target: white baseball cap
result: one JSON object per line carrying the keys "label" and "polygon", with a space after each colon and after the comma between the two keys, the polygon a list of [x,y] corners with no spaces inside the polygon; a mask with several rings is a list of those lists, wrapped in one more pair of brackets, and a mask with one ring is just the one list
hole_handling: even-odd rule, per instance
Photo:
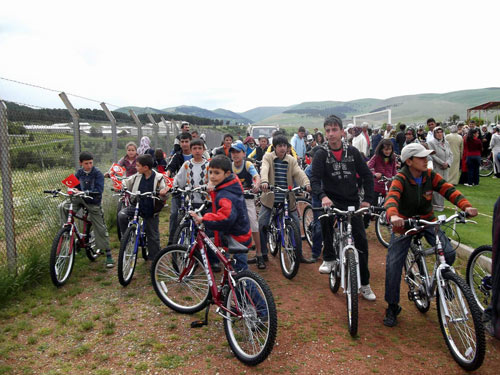
{"label": "white baseball cap", "polygon": [[412,157],[426,157],[431,154],[435,153],[435,151],[426,149],[424,146],[418,143],[412,143],[404,147],[401,153],[401,160],[403,164],[407,159],[408,159]]}

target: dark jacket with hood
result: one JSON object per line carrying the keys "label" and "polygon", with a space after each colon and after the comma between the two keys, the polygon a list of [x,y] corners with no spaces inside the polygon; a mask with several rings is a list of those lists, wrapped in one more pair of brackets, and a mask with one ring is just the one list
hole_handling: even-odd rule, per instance
{"label": "dark jacket with hood", "polygon": [[79,180],[80,184],[74,188],[82,191],[94,193],[98,193],[92,198],[84,198],[84,200],[87,204],[91,204],[98,205],[101,203],[103,190],[104,190],[104,176],[100,170],[97,167],[93,166],[89,173],[86,173],[82,167],[76,172],[75,177]]}

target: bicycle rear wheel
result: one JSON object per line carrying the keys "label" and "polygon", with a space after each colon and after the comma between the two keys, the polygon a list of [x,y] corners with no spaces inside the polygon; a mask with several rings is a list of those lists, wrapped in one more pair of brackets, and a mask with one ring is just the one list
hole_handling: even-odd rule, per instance
{"label": "bicycle rear wheel", "polygon": [[305,238],[310,247],[312,248],[313,242],[312,244],[313,230],[314,216],[312,208],[312,205],[309,205],[304,208],[302,218],[302,227]]}
{"label": "bicycle rear wheel", "polygon": [[190,247],[195,238],[194,239],[194,234],[191,229],[191,222],[189,221],[185,221],[187,222],[182,223],[176,230],[174,235],[173,242],[180,245],[184,245],[188,247]]}
{"label": "bicycle rear wheel", "polygon": [[299,269],[300,262],[299,243],[301,241],[300,237],[299,230],[294,222],[290,219],[286,219],[284,229],[284,246],[281,247],[280,252],[280,263],[281,269],[283,274],[286,278],[291,279],[296,275]]}
{"label": "bicycle rear wheel", "polygon": [[348,330],[352,337],[356,336],[358,327],[358,290],[357,273],[357,269],[354,251],[352,249],[348,249],[345,253],[345,257],[346,263],[344,266],[346,267],[345,273],[346,277],[345,283],[346,287],[345,294],[346,292],[347,311],[348,323]]}
{"label": "bicycle rear wheel", "polygon": [[247,365],[257,365],[266,359],[272,350],[274,345],[277,331],[277,313],[275,303],[270,288],[262,277],[246,269],[234,276],[235,285],[225,298],[224,305],[228,310],[238,315],[236,316],[226,311],[224,322],[225,334],[232,351],[239,360]]}
{"label": "bicycle rear wheel", "polygon": [[122,237],[118,259],[118,275],[119,281],[122,286],[127,286],[131,282],[135,269],[137,258],[138,241],[137,240],[137,225],[131,225],[126,230]]}
{"label": "bicycle rear wheel", "polygon": [[72,227],[62,227],[56,235],[53,242],[50,255],[50,273],[52,281],[56,287],[60,287],[66,283],[70,276],[74,265],[75,251],[75,244],[74,237],[70,232]]}
{"label": "bicycle rear wheel", "polygon": [[[151,278],[154,289],[157,295],[164,304],[176,311],[182,313],[191,314],[202,310],[207,304],[210,293],[210,289],[202,260],[197,253],[190,257],[188,247],[176,244],[165,247],[158,255],[151,266]],[[184,269],[188,269],[182,280],[178,280]]]}
{"label": "bicycle rear wheel", "polygon": [[337,260],[334,266],[333,266],[329,276],[329,283],[330,289],[333,293],[337,293],[338,290],[340,285],[340,276],[341,278],[340,272],[340,268],[338,263]]}
{"label": "bicycle rear wheel", "polygon": [[492,245],[484,245],[475,249],[470,256],[468,260],[466,272],[466,280],[477,303],[482,312],[486,309],[491,302],[492,294]]}
{"label": "bicycle rear wheel", "polygon": [[482,177],[487,177],[492,175],[493,173],[493,161],[488,158],[482,157],[480,166],[479,175]]}
{"label": "bicycle rear wheel", "polygon": [[485,343],[484,330],[481,318],[481,313],[473,296],[469,288],[463,279],[451,271],[441,273],[444,281],[443,292],[441,296],[438,288],[437,298],[437,306],[438,314],[441,330],[447,345],[455,361],[463,368],[468,371],[476,370],[480,367],[484,359],[485,351]]}
{"label": "bicycle rear wheel", "polygon": [[412,244],[408,252],[404,267],[406,275],[405,276],[405,281],[408,285],[409,289],[408,296],[409,300],[413,301],[418,310],[422,313],[426,313],[430,307],[430,300],[427,293],[427,289],[424,280],[425,275],[423,268],[419,262],[423,259],[416,260],[413,248],[415,245]]}
{"label": "bicycle rear wheel", "polygon": [[388,248],[390,241],[392,230],[391,231],[391,226],[387,223],[386,218],[386,213],[382,212],[375,222],[375,231],[378,239],[381,244],[387,248]]}

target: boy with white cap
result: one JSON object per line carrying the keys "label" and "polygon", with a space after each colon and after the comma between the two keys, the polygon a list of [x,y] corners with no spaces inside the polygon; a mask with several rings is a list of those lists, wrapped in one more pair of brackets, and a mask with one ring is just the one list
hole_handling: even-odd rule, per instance
{"label": "boy with white cap", "polygon": [[[397,316],[401,310],[399,303],[401,275],[412,237],[403,235],[404,231],[404,220],[418,215],[422,219],[430,221],[435,219],[432,204],[433,191],[437,191],[472,217],[477,215],[477,209],[473,208],[467,199],[451,184],[447,182],[438,174],[427,167],[427,156],[435,152],[417,143],[413,143],[404,147],[401,154],[403,166],[394,179],[387,195],[385,204],[387,217],[393,226],[393,230],[387,256],[386,265],[385,298],[388,304],[384,321],[384,325],[391,327],[397,325]],[[455,252],[444,232],[440,231],[439,236],[444,248],[446,262],[451,266],[455,259]],[[424,236],[431,245],[435,245],[435,237],[432,229],[425,229]]]}

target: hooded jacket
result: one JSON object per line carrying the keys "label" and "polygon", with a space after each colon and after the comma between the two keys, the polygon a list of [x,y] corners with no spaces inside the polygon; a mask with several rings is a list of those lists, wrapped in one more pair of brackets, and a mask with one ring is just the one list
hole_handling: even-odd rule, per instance
{"label": "hooded jacket", "polygon": [[97,195],[92,198],[84,198],[84,201],[88,204],[98,205],[101,203],[103,190],[104,190],[104,176],[100,170],[97,167],[93,166],[90,172],[86,173],[82,167],[76,172],[75,177],[79,180],[80,184],[74,188],[82,191],[96,193],[100,193]]}

